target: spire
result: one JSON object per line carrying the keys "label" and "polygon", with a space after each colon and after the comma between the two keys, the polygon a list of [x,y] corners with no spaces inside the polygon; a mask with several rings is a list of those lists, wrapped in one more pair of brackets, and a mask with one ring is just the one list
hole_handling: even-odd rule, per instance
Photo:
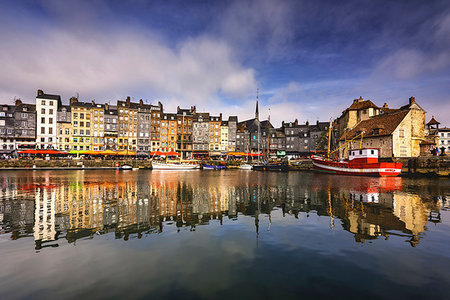
{"label": "spire", "polygon": [[258,102],[258,98],[259,88],[257,89],[256,108],[255,115],[255,119],[259,121],[259,115]]}

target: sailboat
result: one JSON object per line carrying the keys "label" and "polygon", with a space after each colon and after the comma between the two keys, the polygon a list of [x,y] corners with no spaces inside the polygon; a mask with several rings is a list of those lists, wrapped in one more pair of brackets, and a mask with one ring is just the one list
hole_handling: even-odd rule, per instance
{"label": "sailboat", "polygon": [[[253,166],[253,170],[262,171],[268,171],[287,172],[288,170],[288,164],[284,162],[276,162],[270,163],[268,162],[269,158],[269,146],[270,136],[269,132],[270,114],[270,110],[269,108],[269,112],[267,124],[267,142],[266,157],[266,161]],[[259,148],[260,142],[260,128],[259,119],[258,121],[258,154],[260,150]]]}

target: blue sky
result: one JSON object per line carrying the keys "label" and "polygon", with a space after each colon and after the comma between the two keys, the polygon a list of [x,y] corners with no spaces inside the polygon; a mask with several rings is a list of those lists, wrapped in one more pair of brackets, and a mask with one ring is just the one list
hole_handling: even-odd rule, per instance
{"label": "blue sky", "polygon": [[240,1],[0,1],[0,98],[8,104],[15,96],[32,103],[38,88],[48,93],[61,94],[65,102],[78,93],[82,101],[112,102],[130,95],[135,101],[141,98],[150,103],[163,102],[168,111],[174,111],[177,105],[188,107],[196,104],[198,111],[238,115],[241,120],[253,116],[256,88],[260,89],[260,114],[266,118],[270,107],[271,119],[278,127],[282,121],[298,118],[300,122],[323,120],[338,116],[357,97],[361,96],[380,105],[387,101],[390,107],[403,106],[412,95],[427,112],[428,119],[433,115],[444,125],[450,126],[450,3],[446,1],[268,1]]}

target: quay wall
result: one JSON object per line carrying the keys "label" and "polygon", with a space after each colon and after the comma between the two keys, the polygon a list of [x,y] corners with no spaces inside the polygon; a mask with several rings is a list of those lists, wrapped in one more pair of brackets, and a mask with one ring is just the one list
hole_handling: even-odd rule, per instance
{"label": "quay wall", "polygon": [[[117,164],[120,166],[125,165],[129,165],[136,168],[151,169],[151,160],[122,159],[118,160],[108,159],[87,159],[83,160],[63,159],[41,160],[43,159],[12,159],[10,160],[0,160],[0,170],[29,169],[79,169],[83,168],[88,169],[115,169]],[[394,161],[403,163],[402,176],[419,177],[450,177],[450,156],[438,157],[433,157],[400,158],[393,158]],[[309,159],[302,159],[290,162],[289,170],[296,171],[313,171],[312,161]],[[237,162],[226,162],[229,169],[238,169],[239,163]]]}

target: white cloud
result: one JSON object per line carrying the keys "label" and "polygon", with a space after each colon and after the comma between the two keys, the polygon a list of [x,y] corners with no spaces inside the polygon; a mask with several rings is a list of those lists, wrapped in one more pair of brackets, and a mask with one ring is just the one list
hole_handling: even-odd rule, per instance
{"label": "white cloud", "polygon": [[24,96],[33,99],[36,89],[41,88],[46,92],[60,94],[66,99],[80,91],[82,96],[103,101],[118,97],[123,98],[127,95],[134,95],[138,92],[149,98],[174,98],[183,103],[197,104],[208,103],[215,100],[219,92],[223,95],[236,97],[245,96],[256,88],[253,69],[243,67],[234,57],[232,49],[225,43],[207,36],[200,36],[182,41],[176,47],[171,48],[150,34],[127,30],[115,30],[106,33],[96,30],[76,32],[65,29],[48,29],[38,34],[18,30],[10,35],[11,23],[0,32],[3,43],[0,46],[0,61],[2,61],[2,71],[0,75],[0,93],[2,97]]}

